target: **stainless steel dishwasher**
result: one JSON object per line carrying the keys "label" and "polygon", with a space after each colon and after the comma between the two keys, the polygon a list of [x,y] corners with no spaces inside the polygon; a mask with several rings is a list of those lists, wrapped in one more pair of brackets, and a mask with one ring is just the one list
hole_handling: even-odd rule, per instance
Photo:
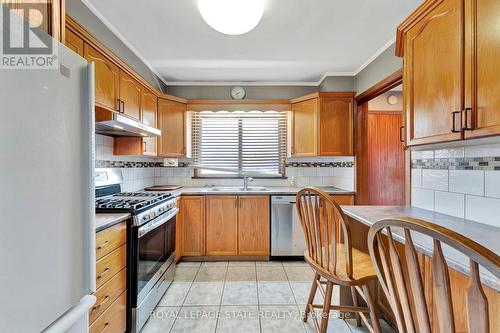
{"label": "stainless steel dishwasher", "polygon": [[303,256],[306,246],[304,235],[295,206],[295,196],[271,196],[271,257],[280,257]]}

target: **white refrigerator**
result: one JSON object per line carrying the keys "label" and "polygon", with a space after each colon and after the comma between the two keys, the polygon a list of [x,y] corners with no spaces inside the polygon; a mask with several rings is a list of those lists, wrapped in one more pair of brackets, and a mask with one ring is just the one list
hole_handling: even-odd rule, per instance
{"label": "white refrigerator", "polygon": [[0,69],[0,244],[0,332],[88,332],[88,311],[95,302],[95,297],[91,295],[95,290],[95,234],[94,191],[94,87],[93,66],[64,46],[58,44],[58,59],[60,67],[56,69]]}

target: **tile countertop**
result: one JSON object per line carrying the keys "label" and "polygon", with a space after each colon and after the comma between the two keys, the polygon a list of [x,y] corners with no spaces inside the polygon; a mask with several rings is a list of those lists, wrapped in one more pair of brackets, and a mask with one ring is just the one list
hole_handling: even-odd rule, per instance
{"label": "tile countertop", "polygon": [[[420,219],[448,228],[469,238],[497,254],[500,254],[500,228],[427,210],[409,206],[342,206],[346,215],[370,227],[379,220],[392,217],[408,217]],[[468,275],[470,275],[469,260],[466,256],[447,246],[443,246],[443,252],[447,260],[449,267]],[[412,232],[413,241],[416,250],[428,256],[432,256],[433,241],[430,237],[420,234]],[[488,286],[500,292],[500,280],[487,270],[481,269],[481,280]],[[404,240],[402,229],[393,229],[393,236],[395,240],[402,241]]]}
{"label": "tile countertop", "polygon": [[97,214],[96,215],[96,232],[98,232],[110,227],[113,225],[129,219],[131,215],[128,213],[99,213]]}
{"label": "tile countertop", "polygon": [[[234,191],[212,191],[207,188],[209,187],[183,187],[177,190],[171,191],[174,196],[187,195],[295,195],[302,188],[296,187],[268,186],[265,186],[266,190],[262,191],[246,191],[238,190],[236,185]],[[320,186],[316,187],[330,194],[338,194],[353,195],[356,193],[354,191],[350,191],[331,186]],[[234,187],[232,186],[221,186],[224,187]]]}

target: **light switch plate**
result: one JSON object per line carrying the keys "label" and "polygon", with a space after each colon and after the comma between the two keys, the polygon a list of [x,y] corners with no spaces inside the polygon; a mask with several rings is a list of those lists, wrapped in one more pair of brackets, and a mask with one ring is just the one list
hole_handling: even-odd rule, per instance
{"label": "light switch plate", "polygon": [[177,167],[178,165],[178,158],[165,158],[164,161],[164,166],[167,167]]}

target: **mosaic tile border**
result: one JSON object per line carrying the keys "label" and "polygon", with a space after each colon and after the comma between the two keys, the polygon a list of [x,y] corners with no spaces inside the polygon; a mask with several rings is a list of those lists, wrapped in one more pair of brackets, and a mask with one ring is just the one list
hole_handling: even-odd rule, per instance
{"label": "mosaic tile border", "polygon": [[344,167],[349,168],[354,167],[354,162],[288,162],[284,165],[287,167]]}
{"label": "mosaic tile border", "polygon": [[[95,167],[100,168],[149,168],[164,167],[164,162],[150,161],[146,162],[142,161],[122,161],[100,160],[95,160]],[[189,166],[189,163],[183,162],[179,162],[178,167],[185,167]]]}
{"label": "mosaic tile border", "polygon": [[[100,168],[143,168],[160,167],[164,167],[164,163],[160,161],[125,161],[103,160],[95,160],[95,167]],[[323,167],[350,168],[354,167],[354,162],[288,162],[284,165],[287,167]],[[188,167],[190,163],[188,162],[179,162],[178,167]]]}
{"label": "mosaic tile border", "polygon": [[496,170],[500,171],[500,157],[471,157],[467,158],[447,158],[425,159],[416,159],[412,160],[412,168],[417,169],[430,169],[453,170]]}

